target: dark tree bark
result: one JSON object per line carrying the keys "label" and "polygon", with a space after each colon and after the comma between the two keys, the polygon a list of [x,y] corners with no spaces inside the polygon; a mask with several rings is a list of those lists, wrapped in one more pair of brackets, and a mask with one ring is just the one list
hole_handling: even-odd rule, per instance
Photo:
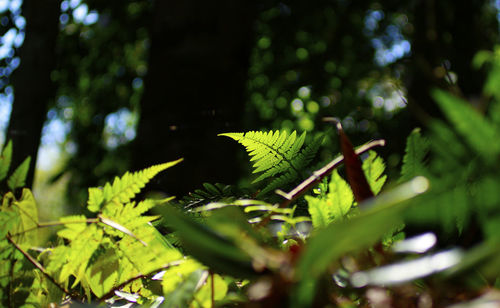
{"label": "dark tree bark", "polygon": [[180,195],[197,188],[202,182],[233,182],[237,177],[238,166],[235,159],[236,145],[215,135],[222,132],[240,130],[239,123],[243,110],[244,95],[250,51],[253,44],[252,31],[254,16],[254,0],[238,1],[227,0],[207,1],[198,0],[176,1],[158,0],[154,2],[148,74],[144,84],[144,92],[141,105],[141,114],[135,146],[133,164],[138,169],[154,164],[184,157],[185,161],[180,165],[169,170],[153,185],[153,189],[158,189],[172,194]]}
{"label": "dark tree bark", "polygon": [[[414,31],[411,37],[412,43],[412,58],[409,67],[409,79],[407,84],[410,101],[410,107],[421,120],[426,121],[426,116],[441,117],[441,113],[430,95],[431,89],[437,87],[446,88],[467,99],[475,99],[481,95],[485,77],[484,71],[474,69],[471,64],[474,56],[479,50],[492,48],[498,41],[498,23],[494,11],[485,9],[490,5],[487,0],[469,1],[446,1],[422,0],[415,3],[413,20]],[[455,72],[458,78],[455,84],[451,85],[447,80],[449,71]]]}
{"label": "dark tree bark", "polygon": [[50,76],[55,64],[55,47],[59,21],[60,9],[60,0],[48,0],[44,1],[34,0],[24,0],[22,7],[22,13],[26,20],[25,35],[25,40],[19,51],[21,62],[17,70],[13,73],[12,82],[14,89],[14,100],[9,124],[7,132],[7,140],[13,140],[13,151],[12,168],[17,167],[28,155],[32,158],[26,184],[29,188],[32,184],[42,129],[46,116],[49,102],[54,98],[55,89]]}

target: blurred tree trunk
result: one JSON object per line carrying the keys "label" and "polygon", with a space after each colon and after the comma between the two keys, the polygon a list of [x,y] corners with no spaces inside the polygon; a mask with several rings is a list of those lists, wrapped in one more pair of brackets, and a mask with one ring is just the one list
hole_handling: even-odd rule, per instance
{"label": "blurred tree trunk", "polygon": [[233,182],[238,176],[238,167],[235,152],[237,145],[221,137],[217,137],[217,133],[240,130],[239,124],[243,110],[244,95],[250,52],[253,45],[252,30],[255,9],[253,0],[237,1],[227,0],[207,1],[197,0],[175,1],[159,0],[154,2],[148,74],[145,79],[140,118],[133,157],[133,163],[136,170],[150,165],[184,157],[185,161],[181,165],[167,171],[152,187],[173,194],[180,195],[193,190],[204,182]]}
{"label": "blurred tree trunk", "polygon": [[55,89],[50,76],[55,64],[55,49],[56,39],[59,30],[60,0],[49,0],[45,1],[33,0],[24,0],[22,7],[22,15],[26,18],[25,40],[18,54],[21,60],[20,65],[12,76],[12,84],[14,88],[14,100],[6,138],[13,141],[13,152],[12,167],[17,167],[28,155],[32,158],[30,168],[26,182],[27,187],[32,185],[43,124],[46,118],[49,101],[54,98]]}

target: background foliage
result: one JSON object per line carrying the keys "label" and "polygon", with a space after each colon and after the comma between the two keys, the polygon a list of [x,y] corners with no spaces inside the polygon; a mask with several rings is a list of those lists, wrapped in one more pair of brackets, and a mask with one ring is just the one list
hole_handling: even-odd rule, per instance
{"label": "background foliage", "polygon": [[[498,197],[498,145],[500,58],[498,48],[498,2],[490,1],[317,1],[312,5],[299,1],[185,1],[175,4],[163,1],[130,0],[124,1],[66,0],[32,1],[0,0],[0,114],[4,144],[0,165],[3,198],[0,219],[4,224],[0,253],[2,305],[61,303],[64,298],[79,302],[95,301],[111,305],[121,302],[169,306],[204,306],[246,303],[269,307],[278,303],[301,306],[362,305],[382,298],[397,307],[410,302],[432,300],[438,307],[487,295],[498,285]],[[439,243],[433,249],[422,252],[400,248],[403,238],[429,231]],[[449,261],[447,268],[417,267],[438,257]],[[384,137],[388,144],[376,152],[364,150],[377,145],[364,142]],[[167,172],[143,177],[150,166],[172,166]],[[248,164],[243,150],[219,133],[244,145],[253,163]],[[359,166],[347,135],[363,154]],[[346,168],[337,170],[341,151],[346,158]],[[339,138],[330,122],[340,123],[343,128]],[[404,276],[416,269],[422,276]],[[142,173],[125,173],[129,170],[147,170]],[[133,201],[146,182],[148,187]],[[117,173],[125,176],[111,182]],[[185,162],[173,165],[182,156]],[[170,160],[172,165],[157,165]]]}

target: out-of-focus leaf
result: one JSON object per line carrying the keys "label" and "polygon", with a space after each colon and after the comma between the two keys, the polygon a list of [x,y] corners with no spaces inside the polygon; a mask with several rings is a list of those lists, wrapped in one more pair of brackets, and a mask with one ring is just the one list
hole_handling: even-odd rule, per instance
{"label": "out-of-focus leaf", "polygon": [[195,258],[210,268],[215,272],[242,278],[251,277],[258,275],[252,265],[252,258],[231,241],[229,236],[221,234],[194,220],[188,216],[171,207],[164,207],[157,210],[163,217],[167,225],[176,230],[185,250]]}
{"label": "out-of-focus leaf", "polygon": [[363,287],[368,285],[385,286],[395,285],[411,281],[441,272],[458,264],[462,258],[463,252],[459,249],[454,249],[436,253],[435,254],[421,257],[413,260],[401,262],[380,267],[370,270],[361,272],[357,272],[352,275],[350,280],[352,285],[355,287]]}
{"label": "out-of-focus leaf", "polygon": [[200,286],[201,285],[200,281],[206,279],[208,275],[207,271],[200,269],[193,272],[182,282],[177,286],[176,290],[171,293],[166,299],[164,303],[161,307],[166,308],[189,307],[195,293]]}
{"label": "out-of-focus leaf", "polygon": [[463,136],[465,140],[475,152],[482,156],[486,161],[491,162],[497,157],[500,152],[500,144],[498,141],[500,137],[494,125],[485,117],[476,110],[468,103],[455,96],[441,90],[434,90],[433,96],[447,117],[454,125],[458,132]]}
{"label": "out-of-focus leaf", "polygon": [[411,181],[401,185],[389,191],[369,200],[363,204],[359,208],[367,210],[350,220],[332,224],[311,237],[297,265],[297,278],[301,281],[298,286],[296,296],[293,301],[295,307],[309,307],[315,292],[304,291],[313,287],[317,278],[333,263],[346,253],[360,250],[374,244],[390,231],[398,227],[402,221],[401,213],[407,206],[406,201],[428,190],[428,182],[426,178],[418,177]]}

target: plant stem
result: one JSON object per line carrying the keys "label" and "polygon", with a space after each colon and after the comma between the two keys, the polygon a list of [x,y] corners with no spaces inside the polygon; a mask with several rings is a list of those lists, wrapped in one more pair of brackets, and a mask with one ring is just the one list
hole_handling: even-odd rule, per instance
{"label": "plant stem", "polygon": [[[285,200],[280,203],[279,207],[282,208],[286,207],[295,200],[297,199],[314,186],[320,182],[342,163],[343,163],[344,159],[343,155],[340,155],[322,168],[316,171],[308,178],[288,193],[278,190],[276,193],[283,197]],[[377,146],[385,146],[385,140],[375,140],[366,144],[355,150],[355,154],[359,155]]]}
{"label": "plant stem", "polygon": [[37,269],[41,271],[44,276],[49,280],[63,292],[71,297],[72,296],[71,292],[58,283],[47,271],[40,263],[27,252],[22,249],[18,244],[13,241],[10,235],[6,235],[6,239],[20,252],[21,252],[28,261],[34,265]]}

